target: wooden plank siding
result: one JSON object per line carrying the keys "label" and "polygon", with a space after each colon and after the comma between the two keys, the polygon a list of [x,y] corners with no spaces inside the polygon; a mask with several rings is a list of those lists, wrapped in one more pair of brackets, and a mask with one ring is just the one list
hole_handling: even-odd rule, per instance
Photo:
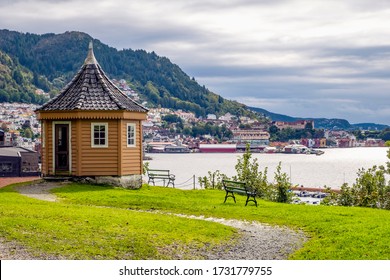
{"label": "wooden plank siding", "polygon": [[53,121],[47,121],[46,130],[46,138],[47,140],[45,144],[46,146],[47,156],[46,160],[47,164],[46,169],[47,167],[47,174],[53,175],[54,172],[53,167],[53,129],[52,125]]}
{"label": "wooden plank siding", "polygon": [[41,162],[41,171],[44,176],[47,174],[48,174],[48,163],[46,158],[48,154],[48,145],[47,140],[48,142],[47,136],[48,132],[47,130],[49,121],[43,120],[42,123],[41,128],[42,130],[41,135],[45,136],[44,137],[44,139],[42,139],[42,143]]}
{"label": "wooden plank siding", "polygon": [[79,163],[77,153],[78,152],[77,145],[77,121],[72,121],[71,124],[71,134],[70,132],[71,138],[70,140],[71,144],[71,157],[70,161],[71,163],[71,174],[77,174],[77,167]]}
{"label": "wooden plank siding", "polygon": [[[122,163],[122,169],[123,175],[142,174],[142,141],[141,136],[142,130],[141,132],[142,127],[140,121],[122,121],[122,131],[125,133],[122,133],[122,157],[121,155]],[[136,147],[127,147],[127,123],[132,123],[136,124]]]}
{"label": "wooden plank siding", "polygon": [[[69,133],[70,139],[70,165],[71,171],[69,175],[74,176],[115,176],[138,175],[142,174],[142,130],[141,119],[146,119],[146,114],[137,113],[126,112],[126,115],[122,112],[121,118],[116,118],[115,114],[111,115],[106,113],[100,118],[88,118],[88,114],[79,119],[74,117],[73,112],[68,114],[68,118],[61,119],[57,116],[56,118],[51,118],[52,112],[48,115],[44,113],[39,115],[43,125],[45,141],[45,145],[42,149],[42,172],[43,176],[65,176],[63,171],[55,175],[54,164],[53,130],[56,123],[69,124],[70,129]],[[108,126],[108,147],[92,147],[91,138],[91,123],[106,123]],[[136,147],[127,147],[127,123],[135,124],[136,133]]]}
{"label": "wooden plank siding", "polygon": [[[81,123],[81,157],[78,162],[81,166],[81,172],[80,176],[114,176],[118,175],[118,126],[116,120],[82,120]],[[91,123],[108,123],[108,147],[101,148],[92,147],[91,142]]]}

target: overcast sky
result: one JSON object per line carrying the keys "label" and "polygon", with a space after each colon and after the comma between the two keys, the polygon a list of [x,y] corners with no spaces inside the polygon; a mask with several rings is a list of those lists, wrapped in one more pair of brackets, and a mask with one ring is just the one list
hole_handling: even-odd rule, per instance
{"label": "overcast sky", "polygon": [[167,57],[200,83],[223,97],[278,113],[302,117],[345,118],[352,123],[365,122],[390,123],[390,1],[384,0],[220,0],[97,0],[93,1],[77,0],[0,0],[0,28],[40,34],[47,33],[62,33],[66,31],[82,31],[110,46],[120,49],[127,48],[154,51],[159,55]]}

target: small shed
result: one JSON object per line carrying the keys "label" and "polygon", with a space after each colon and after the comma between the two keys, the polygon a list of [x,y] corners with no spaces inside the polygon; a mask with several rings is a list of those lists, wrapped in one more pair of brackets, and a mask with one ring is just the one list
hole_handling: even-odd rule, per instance
{"label": "small shed", "polygon": [[92,43],[90,43],[88,54],[82,67],[69,84],[62,90],[60,94],[36,110],[37,117],[42,123],[42,175],[46,177],[59,176],[82,177],[92,177],[99,183],[106,183],[134,188],[140,187],[142,183],[143,156],[142,145],[142,127],[141,122],[146,119],[148,109],[137,103],[128,97],[108,78],[95,58],[93,50]]}
{"label": "small shed", "polygon": [[34,151],[25,148],[19,147],[12,147],[0,146],[0,177],[14,177],[35,176],[39,176],[40,174],[38,159],[38,153]]}

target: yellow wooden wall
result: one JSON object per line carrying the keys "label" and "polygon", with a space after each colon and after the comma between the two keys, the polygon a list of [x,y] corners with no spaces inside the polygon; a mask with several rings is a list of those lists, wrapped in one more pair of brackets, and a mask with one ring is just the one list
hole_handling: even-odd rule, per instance
{"label": "yellow wooden wall", "polygon": [[[140,120],[82,120],[72,120],[70,124],[71,130],[71,175],[76,176],[120,176],[138,174],[142,174],[142,126]],[[53,121],[49,120],[43,120],[44,125],[45,145],[42,149],[42,172],[44,176],[50,175],[54,175],[53,164]],[[108,147],[92,147],[91,142],[91,123],[108,123]],[[127,147],[127,123],[136,123],[136,147]]]}
{"label": "yellow wooden wall", "polygon": [[[117,175],[118,167],[118,129],[117,120],[110,120],[98,121],[84,120],[80,122],[81,128],[81,157],[77,161],[81,166],[81,176],[102,176]],[[91,123],[108,123],[108,148],[101,148],[91,147]]]}
{"label": "yellow wooden wall", "polygon": [[[138,174],[142,174],[142,137],[141,139],[142,131],[141,121],[122,121],[122,125],[121,125],[123,133],[121,134],[122,152],[121,156],[122,164],[122,175]],[[127,147],[127,123],[136,123],[136,147]]]}

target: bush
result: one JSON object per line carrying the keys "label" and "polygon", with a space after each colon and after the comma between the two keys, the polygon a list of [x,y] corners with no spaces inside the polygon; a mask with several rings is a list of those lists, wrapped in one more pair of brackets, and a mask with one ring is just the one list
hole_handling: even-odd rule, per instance
{"label": "bush", "polygon": [[[386,174],[390,175],[390,162],[387,162],[387,167],[383,166],[374,166],[366,170],[363,168],[358,170],[356,182],[350,188],[347,183],[342,185],[339,194],[334,194],[324,201],[329,205],[354,206],[366,207],[373,208],[390,209],[390,182],[386,182]],[[387,156],[390,160],[390,149],[387,153]]]}
{"label": "bush", "polygon": [[289,178],[287,174],[281,172],[281,163],[280,161],[276,169],[274,177],[275,181],[276,197],[275,201],[285,203],[290,203],[292,200],[293,194],[290,190],[291,184]]}
{"label": "bush", "polygon": [[233,177],[233,181],[238,181],[245,182],[249,186],[257,190],[258,196],[264,198],[269,197],[269,185],[267,181],[267,168],[264,169],[264,171],[259,171],[259,165],[256,158],[252,160],[252,154],[250,150],[249,144],[247,144],[245,154],[244,152],[243,156],[238,158],[237,163],[235,167],[237,175]]}
{"label": "bush", "polygon": [[224,179],[228,179],[228,177],[224,174],[219,171],[220,170],[213,171],[215,172],[208,171],[208,176],[198,177],[198,181],[201,187],[203,187],[206,189],[222,189],[223,187],[222,180]]}
{"label": "bush", "polygon": [[[231,178],[235,181],[245,182],[247,186],[249,186],[257,190],[257,196],[258,196],[264,199],[279,202],[288,203],[292,201],[293,194],[290,190],[290,184],[288,175],[281,172],[281,163],[280,161],[274,176],[275,184],[270,184],[267,179],[267,167],[262,171],[259,170],[259,164],[256,158],[252,160],[252,155],[248,143],[245,153],[237,159],[237,163],[235,167],[237,174]],[[200,184],[200,185],[206,189],[223,189],[222,179],[230,179],[218,170],[213,172],[209,171],[207,176],[197,178]]]}
{"label": "bush", "polygon": [[382,208],[384,203],[386,203],[384,195],[390,190],[386,189],[390,186],[386,186],[385,174],[383,166],[378,167],[374,166],[366,170],[361,168],[358,172],[358,177],[355,184],[353,186],[352,190],[354,197],[354,205],[358,206],[376,208]]}

